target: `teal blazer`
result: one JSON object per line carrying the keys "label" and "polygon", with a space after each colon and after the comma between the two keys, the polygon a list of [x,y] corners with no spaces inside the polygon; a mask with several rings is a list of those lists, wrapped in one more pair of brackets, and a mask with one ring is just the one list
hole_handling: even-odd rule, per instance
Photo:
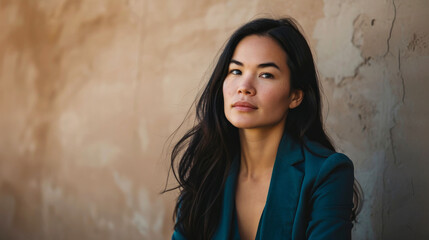
{"label": "teal blazer", "polygon": [[[304,140],[306,147],[295,141],[285,132],[280,142],[272,173],[269,189],[265,206],[259,222],[256,239],[267,240],[288,239],[299,240],[303,239],[320,240],[340,240],[351,239],[351,230],[353,225],[350,219],[352,213],[353,201],[354,168],[352,162],[346,155],[332,151],[315,142],[309,141],[306,137]],[[239,239],[235,209],[235,188],[240,165],[240,158],[233,160],[224,189],[221,216],[217,231],[212,239],[216,240]],[[186,240],[185,236],[177,230],[173,233],[172,240]]]}

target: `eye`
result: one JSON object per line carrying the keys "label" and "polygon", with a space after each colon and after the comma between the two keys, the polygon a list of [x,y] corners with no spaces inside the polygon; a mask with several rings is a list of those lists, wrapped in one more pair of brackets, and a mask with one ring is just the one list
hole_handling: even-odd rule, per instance
{"label": "eye", "polygon": [[235,75],[240,75],[241,73],[241,71],[237,69],[233,69],[229,71],[230,74]]}
{"label": "eye", "polygon": [[265,78],[271,79],[274,78],[274,75],[270,73],[262,73],[261,72],[260,77]]}

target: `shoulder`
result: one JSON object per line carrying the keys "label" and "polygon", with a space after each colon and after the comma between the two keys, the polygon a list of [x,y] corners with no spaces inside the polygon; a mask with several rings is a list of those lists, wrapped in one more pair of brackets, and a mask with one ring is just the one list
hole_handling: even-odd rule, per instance
{"label": "shoulder", "polygon": [[304,155],[303,169],[307,177],[313,178],[314,181],[318,182],[326,180],[326,178],[337,172],[342,172],[345,178],[354,178],[353,171],[354,173],[354,167],[353,163],[347,155],[333,151],[325,147],[318,143],[308,140],[305,141],[305,146],[302,146],[303,155]]}
{"label": "shoulder", "polygon": [[325,148],[319,144],[310,141],[303,149],[305,171],[302,191],[304,197],[303,200],[306,204],[303,212],[307,218],[305,234],[308,239],[350,239],[352,224],[351,219],[353,208],[353,197],[354,169],[352,161],[344,154],[333,151]]}

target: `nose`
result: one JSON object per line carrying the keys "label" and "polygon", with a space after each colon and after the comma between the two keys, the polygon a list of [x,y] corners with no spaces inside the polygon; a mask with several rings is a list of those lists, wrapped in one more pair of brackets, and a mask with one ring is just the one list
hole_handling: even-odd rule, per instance
{"label": "nose", "polygon": [[252,81],[249,76],[248,78],[242,79],[241,83],[238,87],[237,92],[238,94],[251,95],[249,96],[255,95],[256,91],[252,83]]}

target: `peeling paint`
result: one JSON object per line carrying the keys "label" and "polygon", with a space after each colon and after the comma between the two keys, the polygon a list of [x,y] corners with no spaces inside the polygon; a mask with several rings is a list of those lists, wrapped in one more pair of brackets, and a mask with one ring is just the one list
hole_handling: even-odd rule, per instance
{"label": "peeling paint", "polygon": [[[421,36],[415,33],[413,33],[413,36],[410,42],[408,43],[407,48],[408,50],[413,52],[418,51],[423,51],[428,48],[429,43],[425,41],[425,36]],[[426,34],[428,34],[427,32]]]}
{"label": "peeling paint", "polygon": [[[357,69],[364,60],[361,56],[360,50],[350,41],[353,37],[354,34],[353,23],[361,12],[357,6],[350,6],[351,4],[343,4],[342,1],[332,0],[324,0],[324,7],[325,17],[318,20],[314,31],[313,36],[318,41],[316,46],[318,69],[322,76],[328,78],[334,78],[336,83],[339,84],[343,78],[354,76]],[[326,34],[330,34],[330,38],[325,38]]]}

